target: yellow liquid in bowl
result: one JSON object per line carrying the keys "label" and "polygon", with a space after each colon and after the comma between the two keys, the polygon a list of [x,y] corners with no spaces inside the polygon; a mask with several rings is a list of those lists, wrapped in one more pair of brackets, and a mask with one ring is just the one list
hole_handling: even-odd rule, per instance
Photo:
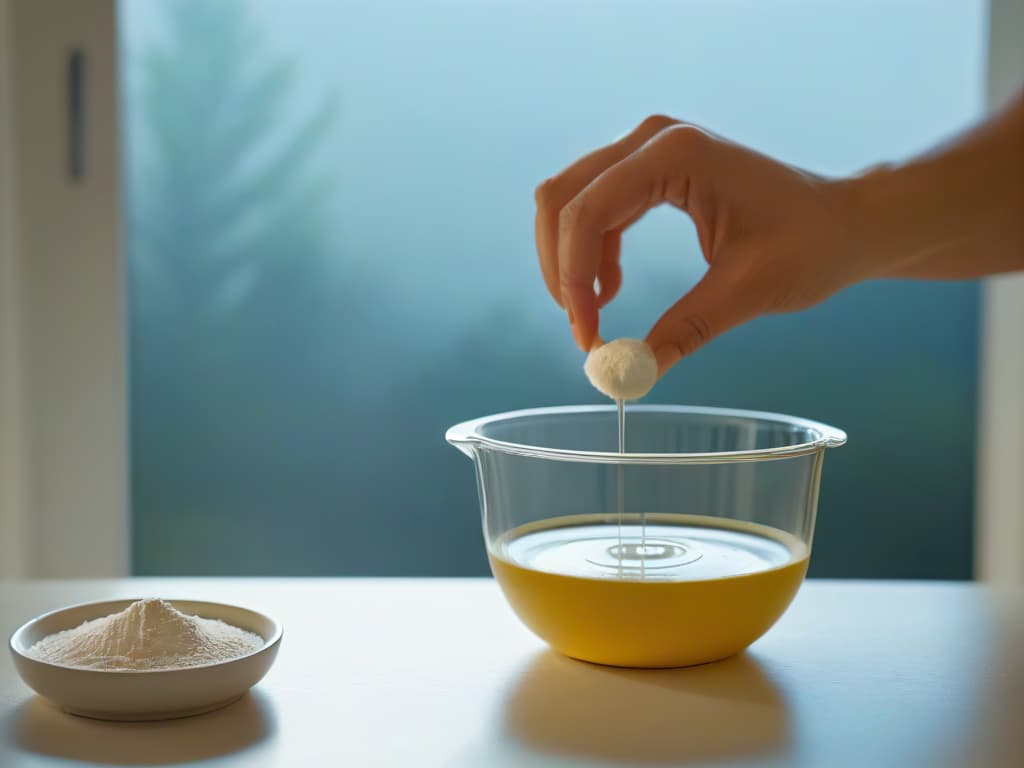
{"label": "yellow liquid in bowl", "polygon": [[714,661],[738,653],[766,632],[789,606],[807,571],[809,549],[799,538],[776,529],[754,523],[688,515],[648,515],[642,540],[638,514],[624,515],[621,529],[613,516],[583,515],[547,520],[516,528],[492,543],[489,558],[493,572],[513,610],[532,631],[564,655],[592,662],[623,667],[678,667]]}

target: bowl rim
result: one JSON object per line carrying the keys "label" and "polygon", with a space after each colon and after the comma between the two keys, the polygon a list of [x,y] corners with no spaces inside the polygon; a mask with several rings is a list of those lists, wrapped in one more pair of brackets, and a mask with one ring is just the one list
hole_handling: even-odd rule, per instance
{"label": "bowl rim", "polygon": [[[28,632],[31,627],[59,614],[82,608],[124,604],[122,608],[115,608],[111,613],[116,612],[139,600],[150,599],[143,597],[129,597],[76,603],[42,613],[25,622],[12,632],[8,640],[8,647],[14,656],[29,663],[68,673],[82,674],[139,676],[158,675],[170,673],[178,674],[195,671],[201,671],[236,663],[263,654],[279,644],[283,637],[283,625],[268,614],[245,606],[217,601],[160,597],[176,607],[179,603],[227,608],[248,612],[263,619],[271,625],[272,631],[260,647],[243,655],[228,659],[184,667],[136,670],[118,669],[97,669],[59,664],[34,657],[21,649],[18,644],[27,647],[20,637]],[[98,619],[111,614],[94,617]]]}
{"label": "bowl rim", "polygon": [[483,434],[481,429],[496,422],[536,416],[577,414],[616,411],[616,405],[585,405],[548,407],[510,411],[461,422],[446,430],[446,440],[453,445],[470,449],[480,446],[508,454],[561,461],[594,463],[655,465],[708,464],[761,461],[801,456],[844,445],[848,439],[845,431],[820,422],[784,414],[762,411],[712,407],[663,404],[626,405],[627,412],[661,412],[719,417],[724,420],[767,421],[807,429],[817,433],[815,440],[798,444],[759,449],[716,452],[678,453],[627,453],[571,450],[516,443],[496,439]]}

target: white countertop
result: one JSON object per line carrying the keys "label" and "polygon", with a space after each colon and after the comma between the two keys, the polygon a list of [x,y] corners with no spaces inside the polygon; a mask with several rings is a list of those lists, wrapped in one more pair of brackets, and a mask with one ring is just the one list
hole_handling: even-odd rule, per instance
{"label": "white countertop", "polygon": [[277,664],[247,698],[219,712],[182,720],[143,724],[104,723],[66,715],[38,698],[17,678],[7,651],[0,655],[0,768],[201,763],[205,766],[454,766],[459,767],[639,765],[875,766],[1024,766],[1024,592],[998,594],[972,584],[901,582],[807,582],[781,622],[745,654],[725,662],[683,670],[635,671],[600,667],[557,657],[517,622],[492,580],[234,579],[137,579],[110,581],[0,582],[0,631],[6,635],[36,614],[73,603],[118,597],[154,596],[218,600],[262,609],[284,623],[284,638]]}

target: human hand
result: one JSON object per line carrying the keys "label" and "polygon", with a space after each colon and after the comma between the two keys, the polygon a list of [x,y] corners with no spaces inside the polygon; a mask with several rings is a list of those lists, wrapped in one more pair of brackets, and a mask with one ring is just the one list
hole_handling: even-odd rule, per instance
{"label": "human hand", "polygon": [[669,117],[648,117],[629,135],[584,157],[537,188],[536,240],[542,271],[549,292],[567,312],[576,343],[587,352],[598,338],[599,310],[613,299],[621,285],[620,249],[622,233],[649,209],[668,202],[693,219],[708,270],[699,282],[658,320],[646,338],[657,358],[659,375],[715,336],[760,315],[798,310],[814,305],[849,284],[869,276],[875,269],[864,249],[855,248],[842,185],[811,175]]}

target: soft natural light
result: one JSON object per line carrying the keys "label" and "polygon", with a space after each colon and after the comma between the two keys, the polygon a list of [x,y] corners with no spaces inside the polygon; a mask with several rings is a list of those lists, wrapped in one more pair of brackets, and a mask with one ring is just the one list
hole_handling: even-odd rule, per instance
{"label": "soft natural light", "polygon": [[[471,466],[442,440],[445,427],[462,419],[522,407],[602,401],[582,373],[583,360],[539,276],[532,237],[533,186],[552,173],[656,111],[682,117],[819,173],[844,173],[919,150],[979,115],[983,106],[984,2],[804,2],[474,3],[160,0],[121,3],[122,105],[130,324],[131,464],[134,569],[138,573],[485,574]],[[730,333],[676,367],[647,400],[777,410],[849,426],[850,445],[831,459],[818,517],[813,575],[965,577],[970,575],[978,285],[878,283],[856,287],[804,315],[763,319]],[[690,223],[675,211],[658,210],[630,233],[624,246],[624,292],[602,319],[606,338],[643,335],[655,318],[695,280],[703,266]]]}

